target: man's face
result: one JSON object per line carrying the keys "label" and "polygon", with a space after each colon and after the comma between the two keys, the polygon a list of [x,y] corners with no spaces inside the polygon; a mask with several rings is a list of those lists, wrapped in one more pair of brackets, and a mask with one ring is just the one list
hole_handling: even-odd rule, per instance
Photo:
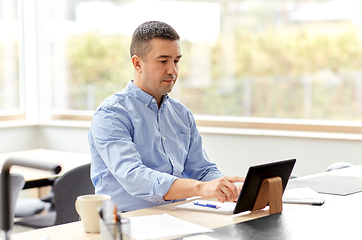
{"label": "man's face", "polygon": [[181,57],[181,52],[180,48],[179,41],[175,40],[170,40],[155,38],[150,41],[151,46],[151,50],[148,54],[145,59],[138,58],[139,66],[135,66],[137,74],[134,82],[139,88],[155,97],[158,103],[159,103],[163,95],[170,93],[175,83],[177,78],[178,72],[179,61]]}

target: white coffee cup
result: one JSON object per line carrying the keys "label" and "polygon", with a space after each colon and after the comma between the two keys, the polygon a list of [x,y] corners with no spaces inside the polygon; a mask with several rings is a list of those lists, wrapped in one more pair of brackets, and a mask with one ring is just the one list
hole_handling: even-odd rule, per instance
{"label": "white coffee cup", "polygon": [[99,226],[99,222],[100,216],[98,212],[98,208],[102,205],[104,200],[112,199],[111,198],[111,197],[107,195],[100,195],[88,194],[90,195],[86,195],[78,196],[75,205],[76,210],[80,217],[83,224],[84,231],[90,233],[99,233],[100,229]]}

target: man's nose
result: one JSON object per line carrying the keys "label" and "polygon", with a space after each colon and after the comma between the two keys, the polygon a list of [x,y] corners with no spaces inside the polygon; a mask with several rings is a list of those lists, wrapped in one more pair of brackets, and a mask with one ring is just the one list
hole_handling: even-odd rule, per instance
{"label": "man's nose", "polygon": [[168,71],[167,73],[172,75],[176,75],[178,71],[178,68],[177,63],[171,63],[168,67],[167,71]]}

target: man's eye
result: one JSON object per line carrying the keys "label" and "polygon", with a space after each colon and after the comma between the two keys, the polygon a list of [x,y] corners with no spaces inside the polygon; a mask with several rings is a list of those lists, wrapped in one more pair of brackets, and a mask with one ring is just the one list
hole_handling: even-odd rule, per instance
{"label": "man's eye", "polygon": [[166,63],[168,61],[166,60],[163,60],[159,62],[163,63]]}

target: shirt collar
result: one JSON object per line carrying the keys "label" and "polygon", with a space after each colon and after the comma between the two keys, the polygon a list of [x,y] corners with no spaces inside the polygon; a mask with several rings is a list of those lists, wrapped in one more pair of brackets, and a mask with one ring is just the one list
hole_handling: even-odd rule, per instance
{"label": "shirt collar", "polygon": [[[145,92],[136,86],[133,82],[133,80],[130,80],[127,85],[126,90],[127,92],[136,98],[145,105],[149,107],[152,103],[153,98],[156,102],[156,99],[151,95]],[[163,96],[161,105],[167,101],[169,97],[167,93],[166,95]],[[157,106],[157,103],[156,104]]]}

